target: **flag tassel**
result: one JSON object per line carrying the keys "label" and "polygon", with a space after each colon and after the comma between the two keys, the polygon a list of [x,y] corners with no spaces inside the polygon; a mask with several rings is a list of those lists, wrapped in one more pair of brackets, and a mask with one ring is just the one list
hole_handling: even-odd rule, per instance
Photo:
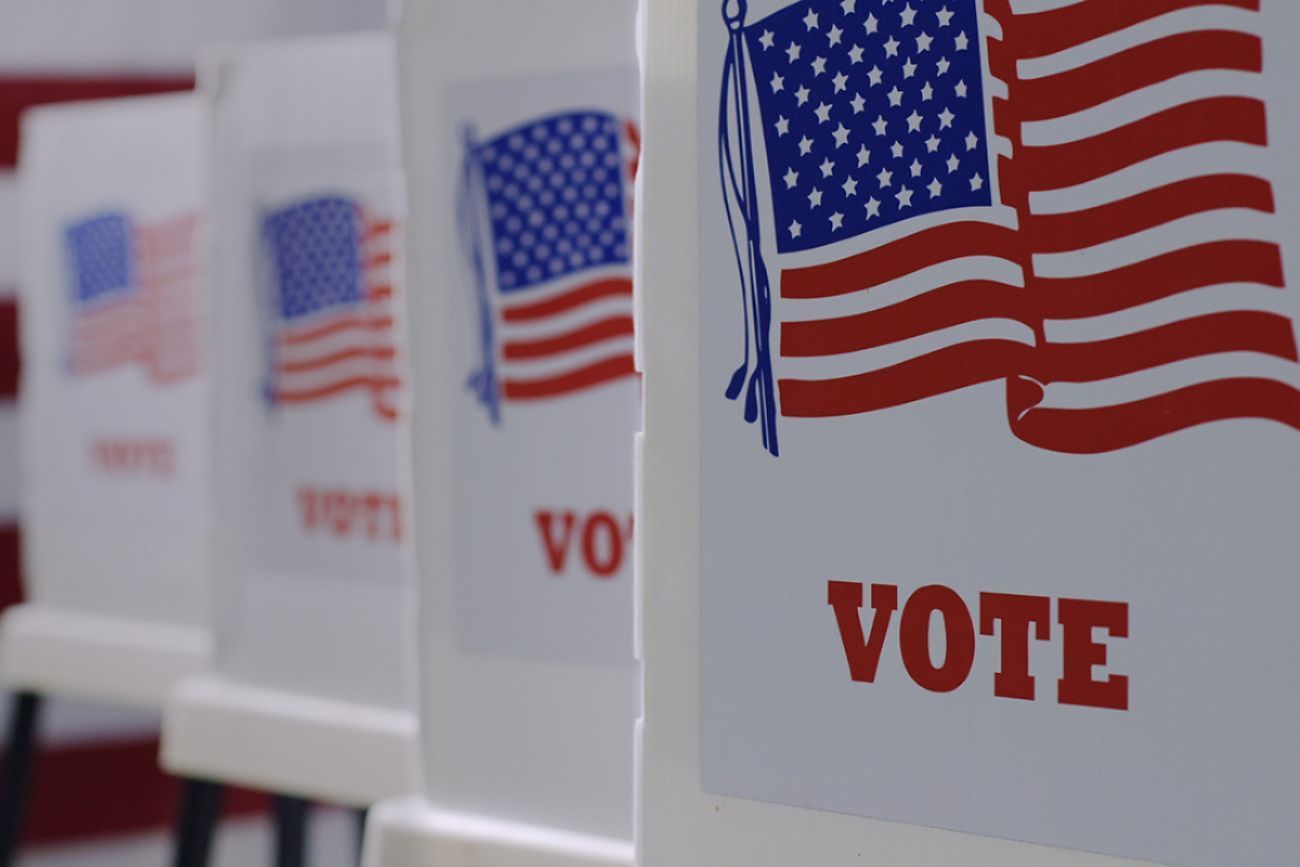
{"label": "flag tassel", "polygon": [[481,367],[468,377],[466,385],[486,408],[493,426],[500,426],[500,395],[495,369],[495,350],[491,304],[487,286],[480,231],[480,215],[475,203],[481,199],[475,195],[474,186],[477,150],[472,129],[465,130],[465,156],[458,202],[458,210],[462,240],[468,261],[474,276],[478,309],[481,353]]}
{"label": "flag tassel", "polygon": [[[744,321],[744,355],[742,363],[732,374],[726,392],[728,399],[735,400],[745,391],[744,417],[748,423],[759,422],[763,445],[774,456],[779,455],[776,419],[776,403],[770,346],[771,312],[771,286],[762,253],[756,182],[753,160],[753,146],[743,32],[747,6],[746,0],[723,0],[722,13],[730,33],[730,43],[724,63],[719,115],[719,166],[728,221],[741,284]],[[739,207],[745,238],[742,251],[731,206],[733,197]],[[738,141],[733,149],[730,130],[734,124]]]}

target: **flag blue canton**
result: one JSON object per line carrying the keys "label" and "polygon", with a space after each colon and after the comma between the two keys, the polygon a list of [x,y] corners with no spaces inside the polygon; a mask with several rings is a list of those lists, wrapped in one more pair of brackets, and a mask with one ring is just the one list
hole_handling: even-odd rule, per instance
{"label": "flag blue canton", "polygon": [[955,208],[990,204],[989,156],[975,0],[803,0],[745,29],[760,108],[776,222],[777,247],[782,252],[812,249],[912,217]]}
{"label": "flag blue canton", "polygon": [[264,218],[263,230],[275,272],[280,317],[287,320],[308,316],[323,310],[360,303],[364,295],[361,238],[361,214],[355,202],[339,195],[308,200],[274,212]]}
{"label": "flag blue canton", "polygon": [[498,283],[503,292],[518,291],[593,267],[626,264],[630,256],[625,209],[624,162],[619,121],[608,113],[576,112],[552,116],[500,135],[479,148],[484,179]]}
{"label": "flag blue canton", "polygon": [[74,300],[79,303],[95,303],[115,294],[130,290],[133,285],[133,245],[131,221],[124,213],[109,213],[83,220],[68,227],[65,232],[67,247],[74,267],[72,285]]}

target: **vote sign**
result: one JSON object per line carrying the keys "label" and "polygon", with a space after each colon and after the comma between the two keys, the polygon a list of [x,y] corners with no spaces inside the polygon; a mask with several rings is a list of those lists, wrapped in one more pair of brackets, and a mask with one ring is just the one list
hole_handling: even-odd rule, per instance
{"label": "vote sign", "polygon": [[203,595],[195,589],[205,576],[210,527],[202,256],[200,242],[207,218],[202,189],[201,148],[204,126],[200,106],[192,96],[176,95],[35,109],[24,121],[21,178],[23,225],[24,454],[28,473],[24,494],[24,520],[28,525],[31,596],[42,603],[98,613],[193,624],[203,620]]}
{"label": "vote sign", "polygon": [[449,89],[449,139],[460,142],[461,166],[456,208],[461,238],[463,282],[454,304],[461,312],[454,342],[468,387],[457,412],[457,496],[460,640],[466,648],[573,662],[626,666],[631,664],[632,437],[639,424],[639,381],[633,366],[631,235],[632,181],[638,149],[635,70],[621,67],[595,73],[553,74],[518,81],[490,81]]}
{"label": "vote sign", "polygon": [[710,792],[1176,863],[1277,863],[1300,855],[1300,835],[1286,813],[1298,794],[1300,758],[1291,730],[1300,701],[1293,679],[1273,675],[1300,656],[1290,612],[1300,599],[1294,576],[1300,545],[1293,520],[1300,455],[1300,368],[1296,355],[1297,185],[1290,43],[1300,24],[1289,5],[1257,2],[1036,3],[1007,0],[732,0],[699,8],[700,153],[700,210],[703,784]]}
{"label": "vote sign", "polygon": [[258,208],[261,333],[263,337],[262,421],[266,429],[262,473],[268,519],[262,525],[265,560],[283,571],[394,578],[402,573],[400,544],[406,532],[398,475],[403,447],[399,419],[402,381],[395,295],[397,211],[394,205],[397,179],[343,157],[328,178],[301,173],[291,187],[285,183],[296,171],[272,157],[260,166],[266,173]]}
{"label": "vote sign", "polygon": [[402,231],[405,213],[393,50],[388,33],[379,33],[224,48],[211,55],[201,76],[214,113],[213,171],[216,364],[218,532],[217,567],[223,599],[217,625],[220,673],[232,681],[402,710],[410,707],[410,633],[401,627],[413,593],[408,506],[409,454]]}

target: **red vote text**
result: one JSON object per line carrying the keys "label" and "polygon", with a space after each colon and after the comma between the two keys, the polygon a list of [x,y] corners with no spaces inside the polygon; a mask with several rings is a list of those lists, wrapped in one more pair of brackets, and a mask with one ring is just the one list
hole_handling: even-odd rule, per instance
{"label": "red vote text", "polygon": [[171,440],[164,438],[99,438],[92,441],[90,448],[92,466],[104,473],[119,476],[166,479],[175,474],[175,450]]}
{"label": "red vote text", "polygon": [[340,539],[358,538],[375,542],[399,542],[403,535],[401,500],[397,493],[382,491],[357,491],[340,488],[322,488],[302,485],[297,491],[298,508],[302,530],[306,535],[323,534]]}
{"label": "red vote text", "polygon": [[539,510],[534,513],[535,525],[539,533],[542,552],[548,567],[553,574],[561,575],[577,564],[595,579],[611,579],[617,574],[630,554],[632,537],[632,515],[627,515],[620,518],[612,511],[598,510],[583,514],[572,510]]}
{"label": "red vote text", "polygon": [[[869,597],[870,613],[863,615],[866,594],[863,583],[829,581],[828,592],[852,681],[874,683],[882,654],[896,641],[906,673],[918,687],[935,692],[950,692],[966,685],[971,673],[980,638],[1000,656],[1000,665],[992,681],[993,694],[1000,698],[1034,700],[1038,686],[1030,672],[1031,647],[1046,645],[1039,652],[1060,653],[1063,671],[1055,686],[1058,704],[1128,710],[1129,677],[1121,674],[1102,675],[1097,670],[1107,665],[1109,641],[1128,638],[1128,603],[1051,597],[981,592],[974,609],[953,589],[937,584],[920,587],[903,601],[896,585],[871,584]],[[935,621],[943,633],[943,654],[932,653],[929,637]]]}

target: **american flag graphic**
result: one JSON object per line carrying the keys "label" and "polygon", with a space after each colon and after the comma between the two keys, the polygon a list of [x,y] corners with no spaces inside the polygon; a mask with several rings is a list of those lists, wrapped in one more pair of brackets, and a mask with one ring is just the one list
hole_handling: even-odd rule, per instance
{"label": "american flag graphic", "polygon": [[542,401],[576,393],[634,375],[630,230],[628,222],[630,180],[635,168],[636,127],[602,111],[576,111],[547,116],[480,143],[468,142],[460,207],[462,226],[477,286],[482,359],[469,384],[497,424],[502,401]]}
{"label": "american flag graphic", "polygon": [[168,384],[192,378],[199,370],[195,245],[199,218],[191,213],[153,223],[138,223],[123,212],[105,212],[82,219],[64,228],[65,249],[70,268],[71,311],[68,368],[75,375],[95,374],[134,362],[141,363],[153,383]]}
{"label": "american flag graphic", "polygon": [[357,390],[369,394],[376,413],[385,420],[397,419],[400,382],[394,320],[393,220],[372,213],[348,196],[328,195],[303,200],[265,215],[262,227],[271,270],[273,330],[266,391],[273,404],[308,404]]}
{"label": "american flag graphic", "polygon": [[1294,323],[1287,312],[1278,223],[1264,159],[1268,143],[1258,0],[1077,0],[1067,4],[1007,0],[803,0],[747,26],[744,1],[732,4],[718,148],[748,326],[744,360],[726,390],[761,427],[765,447],[778,455],[777,417],[834,417],[882,410],[983,382],[1006,380],[1009,427],[1018,438],[1045,449],[1075,453],[1114,451],[1204,423],[1231,418],[1264,418],[1300,428],[1300,379]]}

